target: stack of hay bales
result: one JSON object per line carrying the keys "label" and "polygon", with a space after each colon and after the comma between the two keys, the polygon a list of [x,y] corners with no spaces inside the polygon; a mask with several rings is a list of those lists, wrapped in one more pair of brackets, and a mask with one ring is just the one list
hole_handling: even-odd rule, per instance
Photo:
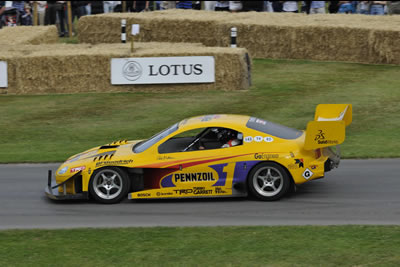
{"label": "stack of hay bales", "polygon": [[58,37],[58,32],[56,26],[34,26],[36,27],[28,26],[20,26],[16,27],[5,27],[0,30],[0,43],[3,51],[3,45],[15,45],[30,44],[34,45],[45,44],[57,43],[59,38]]}
{"label": "stack of hay bales", "polygon": [[[200,44],[193,44],[183,43],[179,44],[169,43],[135,43],[135,53],[131,53],[129,44],[101,44],[97,45],[83,44],[71,45],[67,44],[19,45],[2,45],[0,52],[0,61],[6,61],[8,65],[8,78],[9,84],[3,93],[12,94],[74,93],[79,92],[115,92],[138,91],[145,92],[154,91],[158,92],[219,89],[228,90],[240,90],[249,88],[249,76],[246,58],[247,51],[242,48],[232,49],[228,48],[206,47]],[[111,85],[110,78],[111,74],[110,65],[111,58],[144,57],[165,57],[168,56],[215,56],[215,83],[189,84],[122,85]]]}
{"label": "stack of hay bales", "polygon": [[310,15],[300,14],[256,12],[238,13],[184,10],[168,10],[164,11],[137,13],[115,13],[84,17],[79,20],[79,41],[87,43],[112,43],[120,42],[120,19],[127,19],[128,31],[130,32],[130,24],[141,24],[141,33],[136,39],[140,41],[185,42],[199,42],[207,46],[229,47],[230,41],[230,27],[236,27],[238,31],[237,46],[246,48],[253,57],[265,58],[303,59],[373,63],[400,64],[400,16],[374,16],[339,14]]}

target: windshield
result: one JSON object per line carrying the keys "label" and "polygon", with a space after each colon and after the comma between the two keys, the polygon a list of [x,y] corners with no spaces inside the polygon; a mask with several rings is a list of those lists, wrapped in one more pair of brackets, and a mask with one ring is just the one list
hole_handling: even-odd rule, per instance
{"label": "windshield", "polygon": [[302,135],[302,131],[301,131],[294,129],[278,124],[274,123],[264,120],[253,117],[251,117],[248,121],[246,125],[249,128],[280,138],[285,139],[295,139]]}
{"label": "windshield", "polygon": [[149,139],[145,141],[141,142],[134,146],[133,151],[135,153],[140,153],[146,150],[153,145],[167,136],[174,132],[178,129],[178,123],[175,124],[168,128],[155,135]]}

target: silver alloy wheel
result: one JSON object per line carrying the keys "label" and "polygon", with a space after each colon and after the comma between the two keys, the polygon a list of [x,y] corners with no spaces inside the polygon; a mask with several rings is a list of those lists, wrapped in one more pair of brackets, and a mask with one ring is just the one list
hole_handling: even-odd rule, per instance
{"label": "silver alloy wheel", "polygon": [[115,198],[119,196],[122,190],[122,178],[119,173],[113,170],[109,169],[105,169],[98,172],[93,179],[93,184],[92,182],[93,189],[97,196],[103,199],[110,200]]}
{"label": "silver alloy wheel", "polygon": [[271,197],[276,195],[282,190],[284,181],[283,180],[283,176],[279,170],[273,167],[269,166],[265,166],[257,170],[253,177],[253,185],[255,190],[261,195],[267,197]]}

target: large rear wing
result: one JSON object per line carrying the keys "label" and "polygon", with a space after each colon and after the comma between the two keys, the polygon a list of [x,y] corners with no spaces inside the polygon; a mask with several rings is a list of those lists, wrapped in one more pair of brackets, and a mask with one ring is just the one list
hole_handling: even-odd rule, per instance
{"label": "large rear wing", "polygon": [[304,148],[309,150],[338,145],[344,142],[345,138],[345,129],[352,121],[352,104],[319,104],[316,109],[314,121],[310,121],[307,125],[305,141]]}

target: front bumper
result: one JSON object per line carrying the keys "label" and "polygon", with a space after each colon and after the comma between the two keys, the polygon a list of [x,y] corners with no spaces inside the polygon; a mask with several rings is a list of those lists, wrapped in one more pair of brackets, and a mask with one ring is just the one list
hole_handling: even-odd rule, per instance
{"label": "front bumper", "polygon": [[[82,192],[74,194],[69,194],[65,193],[66,191],[66,183],[72,179],[75,179],[81,175],[81,172],[79,172],[74,175],[62,183],[58,184],[57,185],[55,179],[52,178],[52,173],[50,169],[48,172],[48,183],[45,189],[45,193],[48,198],[55,200],[72,200],[89,199],[89,195],[88,192]],[[59,192],[58,187],[61,187],[60,186],[64,187],[64,188],[63,192]]]}

